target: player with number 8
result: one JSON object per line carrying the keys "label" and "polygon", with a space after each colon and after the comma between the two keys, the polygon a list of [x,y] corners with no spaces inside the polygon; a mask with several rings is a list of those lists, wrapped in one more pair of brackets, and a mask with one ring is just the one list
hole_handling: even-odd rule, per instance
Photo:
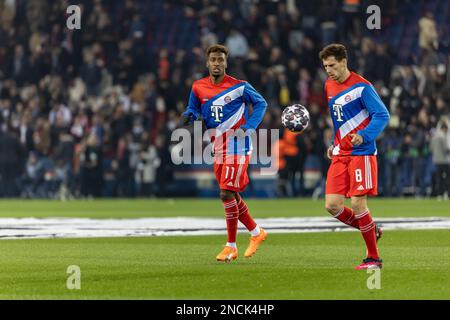
{"label": "player with number 8", "polygon": [[[373,221],[367,205],[367,196],[375,196],[377,192],[377,163],[376,156],[377,152],[375,140],[385,127],[389,120],[388,110],[376,92],[372,84],[361,76],[349,70],[347,64],[347,50],[342,44],[329,44],[318,54],[329,77],[325,83],[325,91],[334,128],[334,140],[327,153],[331,163],[327,174],[325,196],[326,208],[335,218],[352,227],[359,229],[364,239],[367,248],[366,257],[355,269],[361,269],[382,268],[382,262],[378,251],[377,242],[381,235],[381,228]],[[351,197],[351,208],[345,207],[344,202],[346,197]]]}

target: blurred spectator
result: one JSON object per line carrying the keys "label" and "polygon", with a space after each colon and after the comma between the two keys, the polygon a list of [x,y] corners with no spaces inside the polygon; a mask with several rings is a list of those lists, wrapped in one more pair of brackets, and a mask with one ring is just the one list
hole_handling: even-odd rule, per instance
{"label": "blurred spectator", "polygon": [[283,134],[278,144],[280,161],[281,161],[280,165],[281,169],[279,173],[279,196],[290,196],[288,197],[296,196],[302,193],[303,189],[304,167],[306,156],[307,154],[305,145],[303,141],[303,136],[297,133],[294,133],[284,128]]}
{"label": "blurred spectator", "polygon": [[400,164],[400,151],[401,139],[399,135],[395,130],[391,128],[387,128],[382,140],[381,141],[380,149],[383,150],[382,157],[383,155],[384,160],[381,166],[384,168],[384,174],[380,180],[382,187],[384,195],[389,197],[394,196],[398,196],[402,194],[402,188],[401,184],[399,171],[401,167]]}
{"label": "blurred spectator", "polygon": [[236,29],[232,28],[234,29],[231,29],[230,33],[226,40],[225,45],[228,47],[229,51],[229,57],[232,58],[244,58],[247,56],[248,52],[248,46],[246,38]]}
{"label": "blurred spectator", "polygon": [[80,70],[81,77],[86,85],[87,90],[87,94],[93,96],[99,96],[100,92],[101,73],[100,62],[95,60],[95,57],[91,50],[87,49],[84,52],[84,63]]}
{"label": "blurred spectator", "polygon": [[0,131],[0,197],[17,197],[20,193],[18,186],[18,179],[23,173],[26,160],[26,153],[20,141],[16,136],[9,132]]}
{"label": "blurred spectator", "polygon": [[433,163],[435,166],[435,189],[434,194],[440,198],[444,197],[447,201],[450,190],[450,145],[448,125],[446,121],[442,120],[438,124],[438,126],[434,135],[431,140],[430,148],[432,155]]}
{"label": "blurred spectator", "polygon": [[421,49],[426,50],[434,50],[438,49],[438,34],[435,21],[432,13],[428,11],[425,15],[420,18],[418,22],[419,28],[419,45]]}
{"label": "blurred spectator", "polygon": [[[337,26],[336,21],[337,1],[333,0],[331,1],[321,1],[319,5],[320,11],[318,15],[320,21],[321,37],[322,41],[321,43],[323,47],[331,43],[335,42]],[[348,31],[344,29],[344,32]]]}
{"label": "blurred spectator", "polygon": [[361,5],[360,0],[342,0],[343,23],[342,30],[346,36],[354,36],[354,35],[358,36],[361,32],[361,27],[362,29],[360,15]]}
{"label": "blurred spectator", "polygon": [[97,197],[101,196],[101,192],[103,184],[103,172],[102,166],[103,156],[102,151],[99,145],[98,140],[95,134],[90,134],[85,142],[82,142],[82,147],[80,157],[80,161],[81,165],[80,169],[81,187],[81,194],[84,196],[92,196]]}
{"label": "blurred spectator", "polygon": [[139,191],[136,193],[141,196],[151,196],[155,195],[155,185],[157,169],[161,166],[161,160],[158,155],[157,148],[152,145],[148,144],[142,146],[142,149],[140,153],[140,157],[136,172],[136,181]]}
{"label": "blurred spectator", "polygon": [[21,44],[17,44],[15,47],[14,55],[13,60],[10,64],[12,70],[11,74],[13,79],[16,81],[16,85],[20,87],[23,85],[27,77],[28,67],[29,69],[28,60],[25,54],[23,46]]}

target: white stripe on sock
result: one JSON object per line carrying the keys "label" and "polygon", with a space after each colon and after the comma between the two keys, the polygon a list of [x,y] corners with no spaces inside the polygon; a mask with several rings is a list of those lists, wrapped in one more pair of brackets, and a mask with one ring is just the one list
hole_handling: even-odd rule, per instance
{"label": "white stripe on sock", "polygon": [[343,213],[344,209],[344,206],[338,213],[334,215],[334,218],[336,218]]}
{"label": "white stripe on sock", "polygon": [[258,236],[260,233],[260,228],[257,224],[256,227],[252,230],[250,232],[252,236]]}
{"label": "white stripe on sock", "polygon": [[369,213],[369,210],[366,210],[366,211],[360,214],[356,215],[355,214],[356,219],[360,219],[365,216]]}
{"label": "white stripe on sock", "polygon": [[226,246],[234,248],[237,248],[237,246],[235,242],[232,243],[228,242],[227,241]]}

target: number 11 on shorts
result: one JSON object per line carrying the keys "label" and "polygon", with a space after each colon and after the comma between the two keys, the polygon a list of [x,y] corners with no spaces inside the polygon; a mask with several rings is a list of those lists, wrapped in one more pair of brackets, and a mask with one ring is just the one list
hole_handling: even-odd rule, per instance
{"label": "number 11 on shorts", "polygon": [[[230,179],[232,180],[234,176],[235,168],[233,167],[226,166],[226,170],[225,179]],[[229,172],[230,170],[229,170],[231,168],[231,175],[229,178]]]}

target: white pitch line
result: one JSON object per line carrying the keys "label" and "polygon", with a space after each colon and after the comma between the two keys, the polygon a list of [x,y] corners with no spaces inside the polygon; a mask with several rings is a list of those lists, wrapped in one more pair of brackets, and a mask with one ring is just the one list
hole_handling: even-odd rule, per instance
{"label": "white pitch line", "polygon": [[[151,218],[129,219],[99,219],[77,218],[0,218],[0,239],[35,238],[73,238],[106,237],[147,236],[209,235],[222,234],[226,231],[225,219],[209,218],[177,217],[173,218]],[[357,231],[332,218],[326,217],[299,217],[295,218],[273,218],[257,219],[257,223],[273,233],[323,232],[342,231]],[[377,218],[375,222],[383,224],[383,230],[439,229],[450,229],[450,218],[435,217],[427,218]],[[244,228],[240,226],[239,231],[246,232]]]}

